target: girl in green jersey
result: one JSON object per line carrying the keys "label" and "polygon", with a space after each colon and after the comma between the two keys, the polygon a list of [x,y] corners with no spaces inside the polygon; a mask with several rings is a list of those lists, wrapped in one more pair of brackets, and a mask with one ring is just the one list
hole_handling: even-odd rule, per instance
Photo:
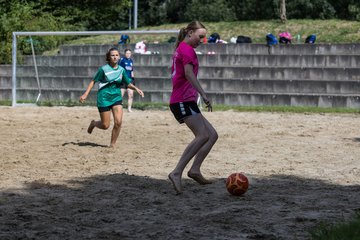
{"label": "girl in green jersey", "polygon": [[120,87],[121,83],[125,82],[128,88],[134,90],[144,98],[144,93],[138,88],[131,83],[131,81],[127,75],[125,69],[118,65],[118,62],[120,58],[120,54],[118,48],[110,48],[106,54],[106,58],[107,64],[99,68],[93,79],[89,84],[84,94],[80,98],[80,102],[83,103],[86,99],[93,86],[97,83],[99,84],[99,89],[97,95],[97,105],[100,115],[100,121],[92,120],[87,130],[90,135],[95,127],[105,130],[109,128],[110,124],[111,112],[114,119],[114,125],[111,137],[110,147],[114,147],[115,144],[120,132],[123,114],[122,103],[122,97]]}

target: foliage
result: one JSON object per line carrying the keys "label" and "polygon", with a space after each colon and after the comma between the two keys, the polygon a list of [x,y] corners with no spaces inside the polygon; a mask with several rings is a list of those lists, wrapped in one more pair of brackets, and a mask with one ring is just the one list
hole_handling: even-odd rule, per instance
{"label": "foliage", "polygon": [[360,21],[360,3],[355,4],[354,2],[354,4],[350,4],[348,7],[349,15],[350,19],[351,19],[355,20]]}
{"label": "foliage", "polygon": [[279,0],[246,0],[242,1],[234,0],[230,0],[230,3],[233,5],[237,20],[259,20],[274,19],[278,18],[279,12]]}
{"label": "foliage", "polygon": [[59,0],[55,1],[49,0],[27,0],[30,2],[34,2],[39,3],[36,8],[44,12],[50,13],[57,18],[60,17],[66,17],[67,19],[66,23],[70,24],[79,28],[83,28],[87,30],[109,30],[128,29],[128,12],[131,5],[129,0],[75,0],[71,1],[67,0]]}
{"label": "foliage", "polygon": [[168,0],[166,6],[167,21],[170,23],[177,23],[184,22],[185,18],[185,11],[179,11],[179,9],[186,9],[187,3],[187,1],[172,0]]}
{"label": "foliage", "polygon": [[336,225],[331,225],[326,223],[322,223],[315,229],[311,231],[311,239],[316,240],[358,240],[360,235],[360,213],[357,213],[357,214],[353,220],[347,221],[342,222]]}
{"label": "foliage", "polygon": [[[360,110],[353,108],[330,108],[312,107],[290,106],[240,106],[218,105],[213,105],[213,111],[228,111],[251,112],[276,112],[299,113],[326,113],[333,114],[331,113],[350,114],[359,114]],[[72,101],[42,101],[38,102],[37,106],[47,107],[64,106],[68,107],[81,106],[92,106],[96,107],[96,101],[88,101],[84,104],[82,104],[77,101]],[[140,102],[133,102],[133,109],[144,110],[168,110],[169,108],[168,103],[162,103]],[[318,235],[320,231],[324,232],[323,228],[330,229],[332,226],[322,224],[316,229],[314,229],[314,235]],[[11,106],[11,100],[0,100],[0,106]],[[29,105],[29,103],[34,104],[34,102],[26,101],[18,101],[18,104],[24,103]],[[360,224],[360,215],[356,220],[356,224]],[[128,107],[127,106],[125,101],[124,108]],[[204,108],[202,111],[206,111]]]}
{"label": "foliage", "polygon": [[[18,0],[15,0],[6,5],[6,1],[1,1],[0,4],[1,8],[0,13],[0,35],[1,39],[0,64],[7,63],[11,63],[12,59],[12,32],[17,31],[49,31],[72,30],[71,26],[66,24],[64,18],[60,17],[56,18],[51,14],[36,9],[36,4],[32,3],[28,4]],[[42,43],[40,44],[35,44],[35,50],[41,53],[46,50],[53,48],[57,46],[69,38],[63,37],[58,37],[51,36],[47,37],[34,37],[34,43]],[[31,48],[27,38],[19,38],[17,46],[18,50],[18,53],[31,53]],[[21,57],[21,54],[17,55]]]}
{"label": "foliage", "polygon": [[18,2],[13,1],[9,4],[5,1],[1,1],[0,4],[0,37],[1,41],[0,52],[0,64],[7,63],[11,63],[11,52],[12,32],[17,30],[17,31],[21,30],[25,28],[25,23],[31,19],[33,14],[32,7],[27,5],[23,5]]}
{"label": "foliage", "polygon": [[335,17],[336,12],[333,6],[326,0],[292,0],[287,2],[287,16],[290,20],[291,18],[295,19],[330,19]]}
{"label": "foliage", "polygon": [[333,7],[335,9],[336,13],[336,17],[340,19],[355,20],[356,20],[360,21],[360,1],[358,0],[340,0],[342,1],[336,0],[327,0]]}
{"label": "foliage", "polygon": [[194,19],[202,21],[208,21],[212,22],[221,21],[232,21],[237,20],[233,9],[227,5],[224,0],[192,0],[190,5],[188,3],[185,13],[185,18],[189,21]]}
{"label": "foliage", "polygon": [[[276,34],[281,31],[289,31],[293,36],[300,35],[300,42],[304,42],[306,37],[311,34],[317,34],[317,43],[360,43],[360,22],[356,21],[346,21],[333,19],[329,20],[312,20],[306,19],[304,20],[289,20],[284,24],[277,20],[255,21],[213,22],[203,22],[207,29],[209,34],[215,32],[219,33],[222,39],[228,41],[233,37],[240,35],[246,35],[251,37],[254,43],[266,44],[265,35],[269,32]],[[113,35],[99,35],[75,39],[67,42],[67,44],[116,44],[118,40],[119,36]],[[174,34],[144,35],[130,35],[132,43],[145,39],[151,42],[157,41],[161,43],[167,43],[168,39]],[[142,27],[138,30],[174,30],[186,26],[187,23],[178,23],[176,24],[164,24],[159,26],[147,27]],[[46,54],[53,55],[58,51],[48,52]]]}
{"label": "foliage", "polygon": [[[12,31],[56,31],[107,30],[122,30],[128,28],[129,20],[129,12],[133,0],[75,0],[71,1],[67,0],[0,0],[0,64],[11,63],[11,53]],[[166,23],[185,23],[196,19],[205,22],[230,22],[248,20],[268,20],[279,19],[279,0],[190,0],[186,1],[170,0],[149,0],[138,2],[138,27],[151,26],[162,26]],[[360,22],[360,0],[287,0],[287,19],[332,19],[336,18],[348,20],[356,20]],[[57,37],[34,37],[35,51],[39,53],[52,49],[72,37],[65,36]],[[18,38],[18,57],[21,53],[30,54],[31,48],[27,38]],[[339,38],[326,38],[327,43],[335,39],[338,43],[347,39],[342,33]],[[287,22],[286,25],[270,27],[265,31],[272,31],[278,28],[285,31],[288,26]],[[242,29],[235,31],[226,28],[220,30],[228,32],[220,36],[229,35],[231,31],[241,33]],[[296,29],[291,31],[308,33],[304,25],[304,29]],[[358,33],[350,31],[354,39],[358,39]],[[253,42],[263,41],[263,31],[260,37]],[[253,30],[248,31],[240,34],[249,35]],[[270,21],[272,26],[275,21]],[[344,33],[349,36],[349,31]],[[256,26],[249,21],[252,26]],[[214,32],[218,30],[208,30]],[[132,38],[133,43],[136,38]]]}
{"label": "foliage", "polygon": [[149,1],[139,1],[139,7],[138,5],[139,11],[138,15],[139,17],[139,26],[160,25],[166,22],[167,15],[165,2],[162,0],[151,0]]}

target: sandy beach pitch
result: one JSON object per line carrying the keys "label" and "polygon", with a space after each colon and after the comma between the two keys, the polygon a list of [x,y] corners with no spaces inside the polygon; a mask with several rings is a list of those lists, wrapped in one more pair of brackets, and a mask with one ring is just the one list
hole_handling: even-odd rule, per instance
{"label": "sandy beach pitch", "polygon": [[[115,149],[109,149],[111,129],[104,131],[96,128],[90,136],[86,131],[90,120],[99,118],[96,107],[20,107],[16,108],[0,107],[0,239],[205,239],[308,239],[308,231],[323,221],[333,223],[348,219],[360,209],[360,116],[356,114],[304,114],[284,113],[216,112],[204,114],[218,131],[219,139],[201,168],[205,177],[215,180],[213,184],[201,186],[184,175],[182,195],[176,195],[167,176],[177,162],[182,152],[193,136],[186,126],[178,124],[169,111],[136,111],[132,113],[124,112],[123,126]],[[251,182],[248,192],[239,198],[228,194],[225,187],[225,177],[234,172],[244,172]]]}

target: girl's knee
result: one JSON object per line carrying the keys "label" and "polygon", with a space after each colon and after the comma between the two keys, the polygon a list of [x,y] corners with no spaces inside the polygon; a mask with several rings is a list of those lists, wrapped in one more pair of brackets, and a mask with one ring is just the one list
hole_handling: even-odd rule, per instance
{"label": "girl's knee", "polygon": [[110,123],[103,123],[102,121],[100,128],[106,130],[110,127]]}
{"label": "girl's knee", "polygon": [[211,137],[210,137],[213,142],[216,142],[218,139],[218,133],[215,131],[211,133]]}
{"label": "girl's knee", "polygon": [[114,122],[114,128],[121,128],[121,122],[116,122],[118,121]]}
{"label": "girl's knee", "polygon": [[198,136],[197,137],[198,141],[201,143],[205,143],[209,140],[210,136],[207,134],[202,134]]}

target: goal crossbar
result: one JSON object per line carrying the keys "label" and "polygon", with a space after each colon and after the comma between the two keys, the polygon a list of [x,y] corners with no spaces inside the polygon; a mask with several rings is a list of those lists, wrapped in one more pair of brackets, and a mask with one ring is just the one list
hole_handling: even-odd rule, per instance
{"label": "goal crossbar", "polygon": [[12,35],[13,36],[12,41],[12,106],[15,107],[16,105],[16,77],[17,55],[17,36],[44,36],[55,35],[59,36],[70,35],[80,35],[84,36],[97,35],[114,35],[129,34],[133,35],[148,34],[177,34],[180,30],[126,30],[122,31],[58,31],[54,32],[50,31],[42,32],[13,32]]}

